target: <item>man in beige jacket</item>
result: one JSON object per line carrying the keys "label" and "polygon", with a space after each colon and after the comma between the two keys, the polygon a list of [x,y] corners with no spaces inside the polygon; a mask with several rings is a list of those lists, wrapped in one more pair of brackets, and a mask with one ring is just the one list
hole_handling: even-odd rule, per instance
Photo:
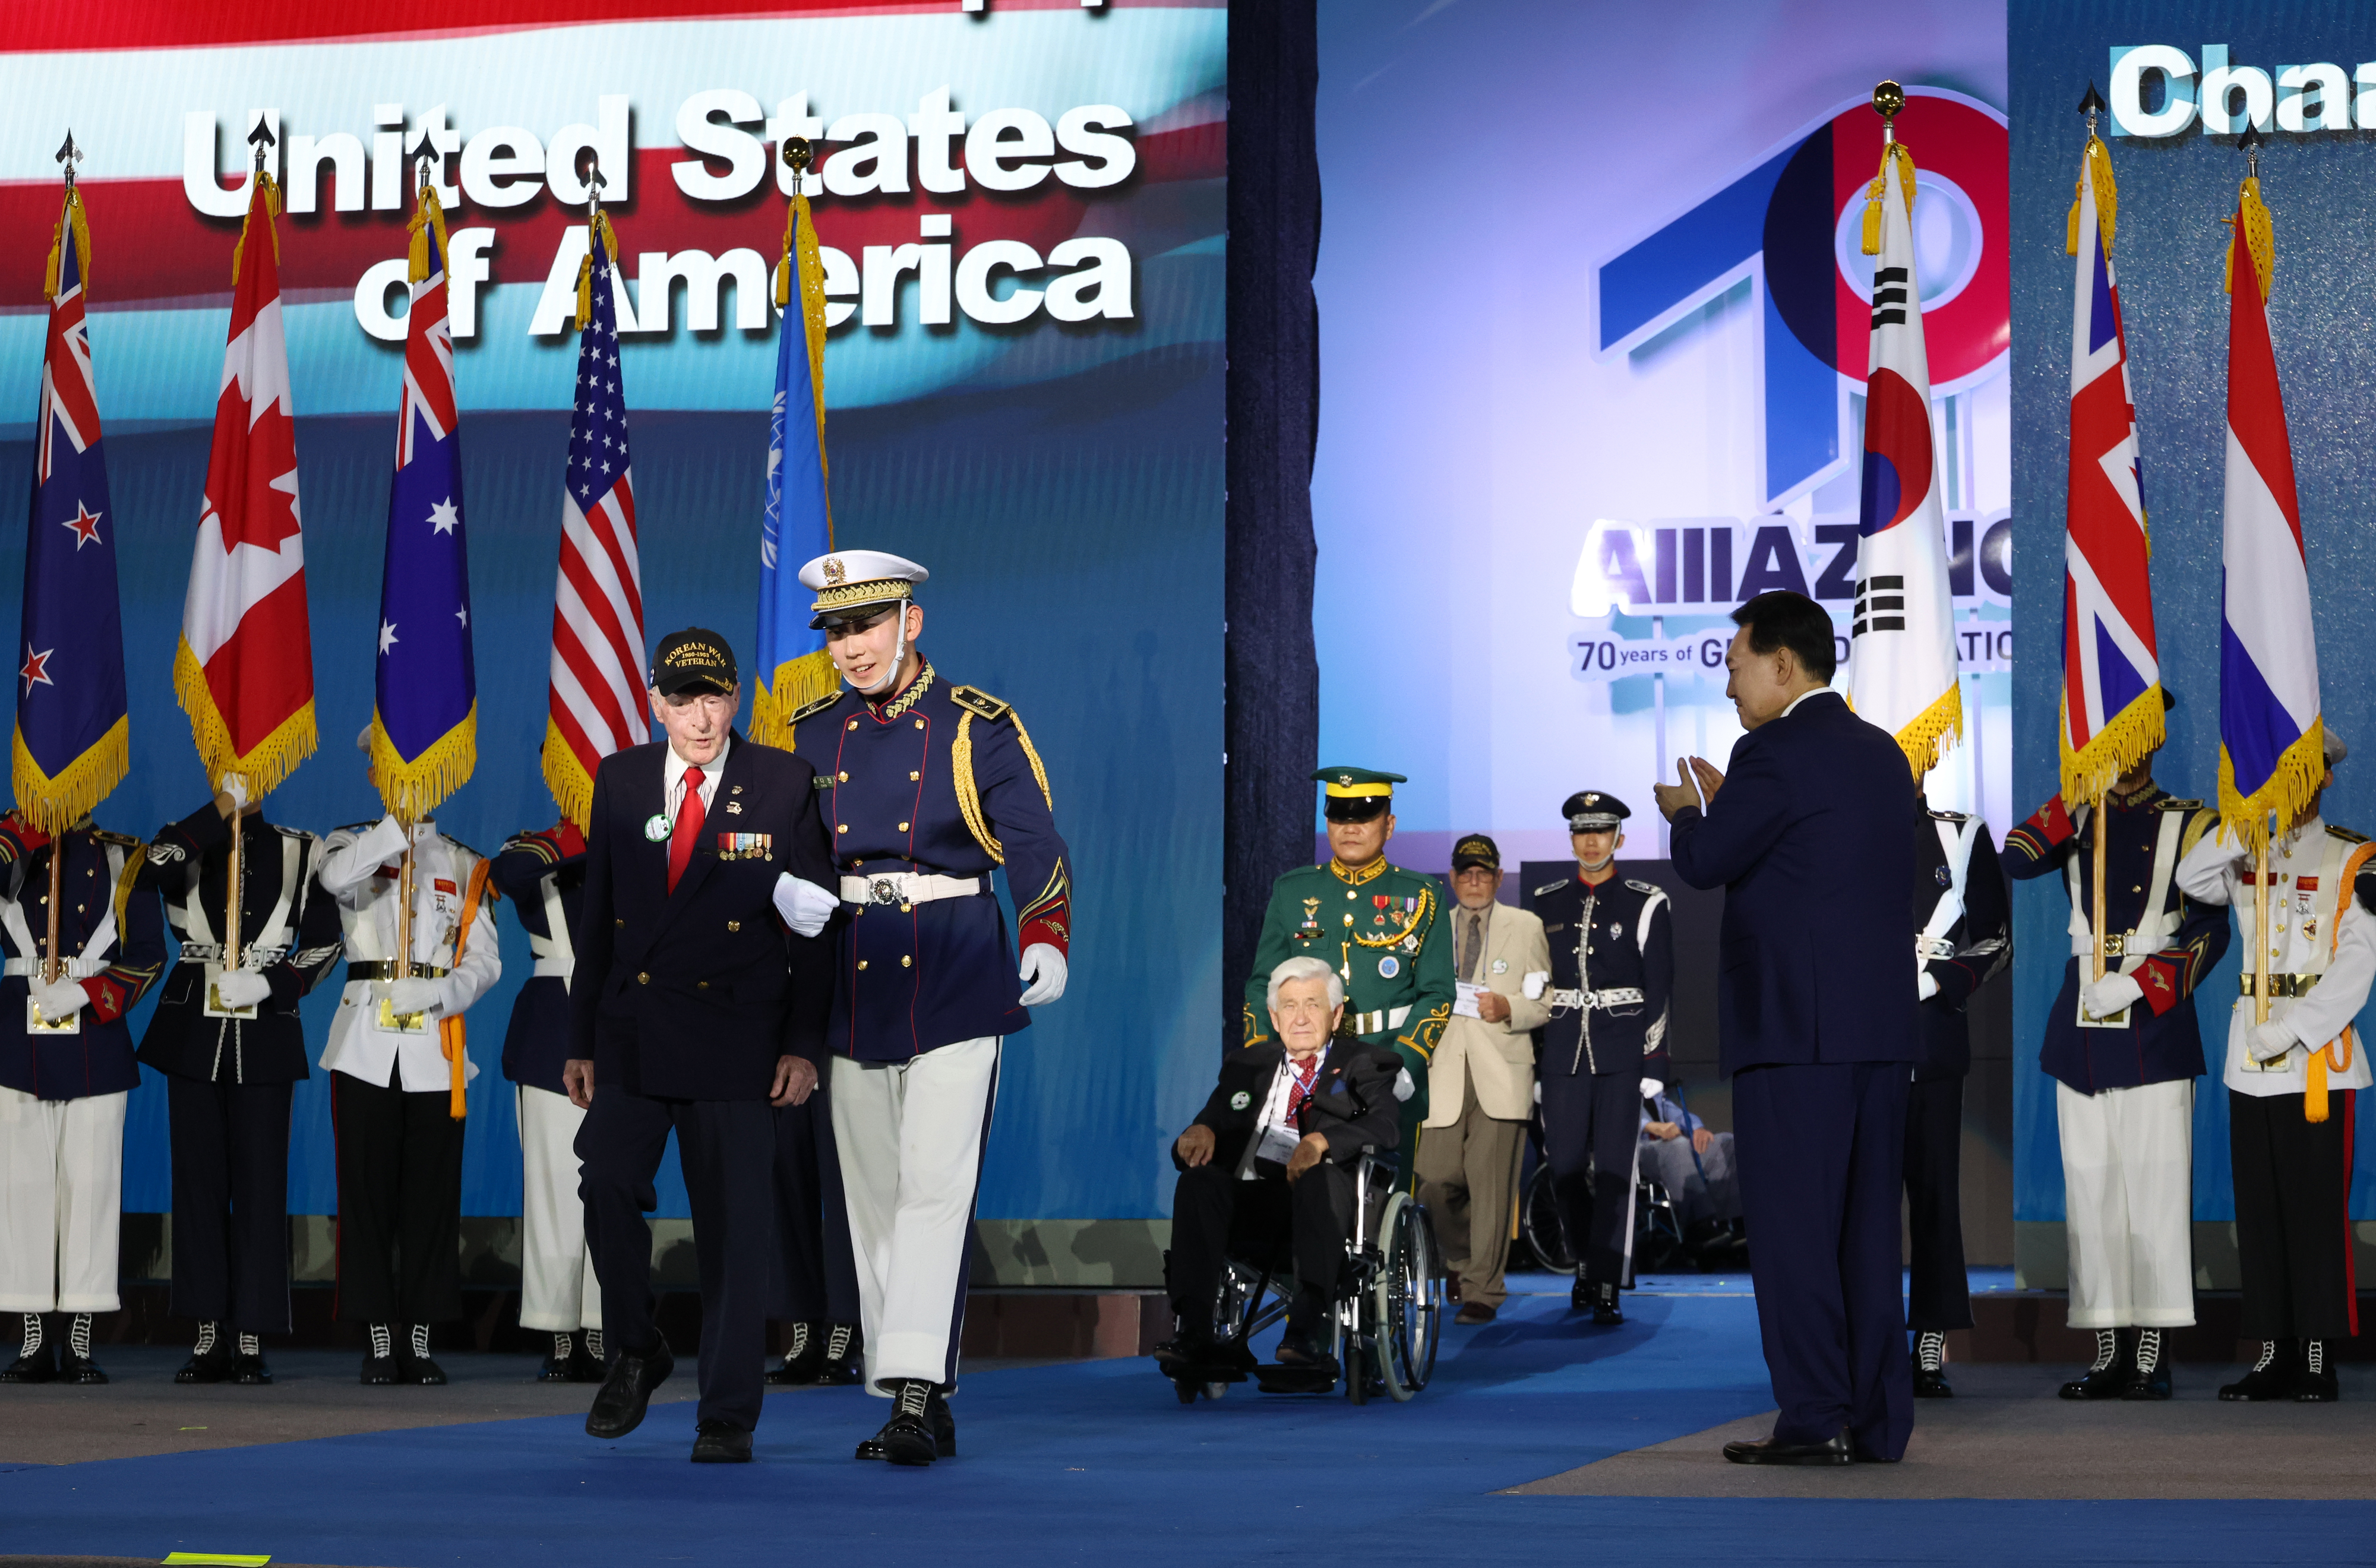
{"label": "man in beige jacket", "polygon": [[1503,1278],[1523,1140],[1533,1109],[1534,1057],[1530,1033],[1550,1016],[1543,994],[1551,969],[1544,926],[1535,914],[1496,902],[1503,873],[1497,845],[1482,834],[1460,838],[1453,858],[1453,944],[1457,986],[1455,1007],[1429,1067],[1430,1107],[1416,1154],[1420,1199],[1432,1211],[1447,1267],[1457,1279],[1463,1325],[1492,1322],[1506,1294]]}

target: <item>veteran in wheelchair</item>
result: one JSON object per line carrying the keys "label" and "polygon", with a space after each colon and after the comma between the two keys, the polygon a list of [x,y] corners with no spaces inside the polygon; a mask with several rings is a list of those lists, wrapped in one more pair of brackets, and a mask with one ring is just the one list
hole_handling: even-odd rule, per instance
{"label": "veteran in wheelchair", "polygon": [[[1344,1375],[1348,1394],[1360,1401],[1375,1387],[1400,1400],[1422,1386],[1432,1364],[1441,1288],[1424,1212],[1394,1181],[1399,1112],[1412,1087],[1397,1053],[1345,1033],[1342,978],[1321,959],[1298,956],[1277,965],[1266,984],[1273,1039],[1231,1052],[1206,1105],[1173,1146],[1178,1179],[1166,1280],[1180,1329],[1156,1354],[1183,1404],[1255,1374],[1265,1390],[1325,1393]],[[1274,1366],[1258,1366],[1251,1339],[1283,1316],[1287,1324]]]}

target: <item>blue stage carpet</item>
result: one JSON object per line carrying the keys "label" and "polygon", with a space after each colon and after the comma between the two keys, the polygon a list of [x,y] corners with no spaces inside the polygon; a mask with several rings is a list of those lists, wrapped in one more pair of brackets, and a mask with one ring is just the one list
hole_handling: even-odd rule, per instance
{"label": "blue stage carpet", "polygon": [[1261,1396],[1249,1385],[1184,1408],[1144,1360],[1076,1363],[977,1375],[957,1400],[962,1456],[920,1472],[852,1462],[849,1451],[886,1408],[854,1389],[790,1391],[769,1399],[754,1467],[691,1467],[692,1405],[657,1407],[642,1429],[615,1445],[588,1440],[576,1418],[539,1418],[0,1473],[0,1552],[162,1557],[168,1550],[269,1553],[279,1562],[410,1568],[827,1561],[978,1564],[1662,1561],[1705,1562],[2366,1562],[2376,1506],[2364,1503],[1841,1502],[1492,1496],[1495,1491],[1758,1412],[1770,1404],[1750,1300],[1711,1292],[1661,1296],[1630,1295],[1624,1328],[1582,1328],[1558,1295],[1514,1296],[1498,1324],[1449,1333],[1435,1383],[1410,1405]]}

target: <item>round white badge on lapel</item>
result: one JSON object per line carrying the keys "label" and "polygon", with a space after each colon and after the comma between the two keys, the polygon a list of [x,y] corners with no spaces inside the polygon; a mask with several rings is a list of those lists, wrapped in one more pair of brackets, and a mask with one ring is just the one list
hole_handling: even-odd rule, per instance
{"label": "round white badge on lapel", "polygon": [[644,826],[644,835],[649,842],[662,842],[671,837],[671,826],[666,816],[662,814],[656,813],[648,818]]}
{"label": "round white badge on lapel", "polygon": [[1399,960],[1391,954],[1381,958],[1378,965],[1378,975],[1384,979],[1392,979],[1398,975],[1400,968]]}
{"label": "round white badge on lapel", "polygon": [[1241,1111],[1247,1109],[1251,1103],[1251,1094],[1245,1091],[1239,1091],[1231,1098],[1230,1106],[1232,1110]]}

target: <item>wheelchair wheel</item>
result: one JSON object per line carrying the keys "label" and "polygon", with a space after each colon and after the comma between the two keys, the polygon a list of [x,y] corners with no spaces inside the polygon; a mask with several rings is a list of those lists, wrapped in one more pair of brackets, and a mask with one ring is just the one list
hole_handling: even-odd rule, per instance
{"label": "wheelchair wheel", "polygon": [[1548,1163],[1539,1163],[1527,1182],[1521,1209],[1522,1235],[1539,1264],[1550,1272],[1576,1275],[1579,1265],[1575,1252],[1569,1240]]}
{"label": "wheelchair wheel", "polygon": [[1425,1386],[1432,1374],[1437,1350],[1443,1289],[1437,1266],[1432,1231],[1425,1207],[1399,1191],[1389,1198],[1379,1225],[1380,1262],[1368,1305],[1376,1348],[1376,1369],[1385,1392],[1396,1402],[1406,1401]]}

